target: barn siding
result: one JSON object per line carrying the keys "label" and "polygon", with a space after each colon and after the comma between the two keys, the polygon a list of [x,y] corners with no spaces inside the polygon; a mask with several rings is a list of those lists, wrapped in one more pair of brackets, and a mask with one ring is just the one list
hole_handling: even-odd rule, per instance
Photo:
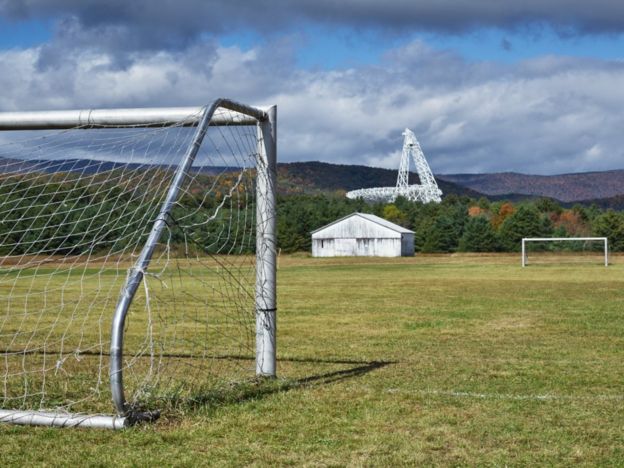
{"label": "barn siding", "polygon": [[[397,257],[402,255],[402,240],[399,238],[384,238],[380,239],[372,238],[338,238],[336,239],[313,239],[312,244],[312,256],[317,257],[354,256],[366,256]],[[410,255],[413,255],[413,249]]]}

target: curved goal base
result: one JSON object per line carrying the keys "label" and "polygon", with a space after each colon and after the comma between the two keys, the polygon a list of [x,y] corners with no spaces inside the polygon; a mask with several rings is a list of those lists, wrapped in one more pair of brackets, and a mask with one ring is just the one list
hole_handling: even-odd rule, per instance
{"label": "curved goal base", "polygon": [[93,415],[61,413],[34,411],[0,410],[0,422],[21,425],[29,425],[59,427],[80,427],[91,428],[114,429],[121,429],[131,426],[131,419],[127,417],[100,415]]}

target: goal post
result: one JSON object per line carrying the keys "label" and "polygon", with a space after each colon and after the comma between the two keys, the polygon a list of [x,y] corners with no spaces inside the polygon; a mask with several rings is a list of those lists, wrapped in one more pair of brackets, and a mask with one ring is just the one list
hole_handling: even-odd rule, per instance
{"label": "goal post", "polygon": [[258,158],[257,165],[258,169],[257,188],[257,223],[260,228],[257,235],[256,248],[257,263],[256,270],[256,293],[255,297],[256,311],[256,375],[264,377],[276,377],[276,315],[277,311],[276,294],[277,246],[277,201],[276,196],[277,172],[276,168],[277,154],[276,150],[277,134],[277,111],[275,106],[267,111],[268,118],[258,124]]}
{"label": "goal post", "polygon": [[[277,107],[259,108],[220,98],[207,107],[139,109],[112,109],[0,113],[0,289],[0,356],[4,362],[0,374],[4,393],[0,410],[0,423],[119,428],[159,416],[150,405],[179,398],[202,398],[189,392],[211,392],[223,376],[207,367],[211,362],[241,378],[241,364],[252,358],[256,376],[276,376],[276,201]],[[110,416],[105,413],[102,396],[112,399],[117,415]],[[255,336],[255,351],[248,357],[247,337]],[[203,371],[210,375],[210,382],[197,378]],[[108,392],[102,384],[108,374]]]}
{"label": "goal post", "polygon": [[522,267],[528,266],[528,256],[527,245],[528,243],[549,242],[567,242],[574,241],[591,242],[595,241],[603,243],[604,265],[605,267],[609,265],[608,242],[608,237],[576,237],[572,238],[560,237],[554,237],[552,238],[522,238],[521,247],[521,261]]}

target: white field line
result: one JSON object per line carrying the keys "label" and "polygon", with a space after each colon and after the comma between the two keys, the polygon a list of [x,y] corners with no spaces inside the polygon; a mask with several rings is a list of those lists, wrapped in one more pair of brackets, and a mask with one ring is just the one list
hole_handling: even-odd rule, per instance
{"label": "white field line", "polygon": [[[585,360],[575,359],[562,359],[534,358],[528,357],[524,358],[510,357],[495,357],[479,356],[471,359],[479,362],[488,363],[496,363],[513,364],[515,363],[559,365],[583,365],[587,366],[606,365],[613,365],[616,361],[615,357],[610,360],[603,358],[589,359]],[[420,363],[427,362],[431,363],[437,361],[454,361],[467,360],[466,355],[455,355],[451,354],[441,355],[431,355],[423,354],[417,359],[403,358],[399,361],[402,363]]]}
{"label": "white field line", "polygon": [[430,389],[422,390],[406,390],[394,388],[386,389],[386,393],[395,393],[410,394],[430,396],[445,396],[459,398],[466,398],[496,400],[538,401],[624,401],[624,395],[602,395],[582,396],[560,395],[549,394],[537,395],[508,394],[492,393],[485,393],[437,390]]}

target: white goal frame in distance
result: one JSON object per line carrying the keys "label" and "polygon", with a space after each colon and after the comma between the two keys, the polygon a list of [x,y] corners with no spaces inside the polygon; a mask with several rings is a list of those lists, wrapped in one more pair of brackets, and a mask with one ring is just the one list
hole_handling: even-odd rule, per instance
{"label": "white goal frame in distance", "polygon": [[[110,341],[110,385],[117,416],[95,415],[79,415],[38,411],[0,410],[0,421],[18,424],[69,427],[95,427],[117,429],[128,426],[139,420],[150,419],[150,415],[134,414],[125,399],[122,373],[123,362],[124,325],[133,298],[142,280],[166,224],[166,217],[173,207],[185,181],[185,176],[195,159],[209,126],[244,125],[257,127],[256,225],[261,234],[256,237],[256,281],[255,285],[256,343],[256,376],[276,377],[276,250],[277,106],[266,108],[253,107],[220,97],[205,107],[124,109],[100,109],[57,111],[11,112],[0,113],[0,131],[27,130],[59,130],[79,128],[151,127],[175,124],[196,128],[192,143],[178,166],[160,211],[137,261],[131,269],[114,312]],[[219,108],[235,112],[230,118],[215,113]]]}
{"label": "white goal frame in distance", "polygon": [[608,237],[582,237],[566,238],[558,237],[556,238],[522,238],[522,267],[525,267],[528,263],[528,255],[526,249],[526,243],[529,242],[571,241],[602,241],[604,244],[604,266],[607,267],[609,263],[608,248]]}

